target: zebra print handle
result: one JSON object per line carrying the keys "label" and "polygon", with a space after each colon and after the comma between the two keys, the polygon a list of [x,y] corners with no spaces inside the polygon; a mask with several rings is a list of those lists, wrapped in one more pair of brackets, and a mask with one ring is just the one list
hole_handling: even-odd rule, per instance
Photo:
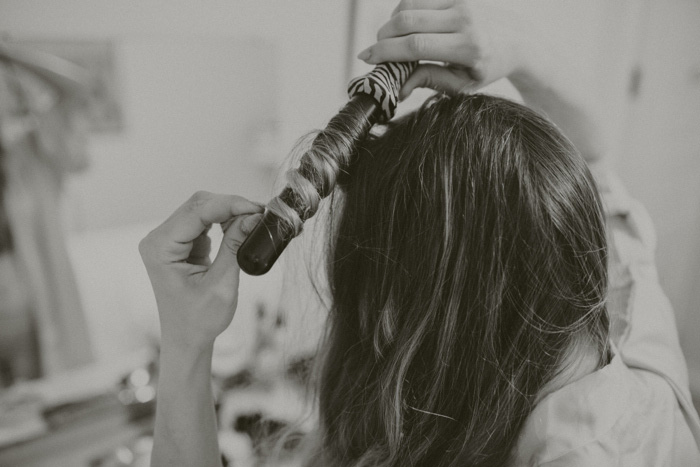
{"label": "zebra print handle", "polygon": [[419,63],[417,62],[387,62],[378,65],[370,72],[364,75],[351,80],[348,86],[348,94],[351,99],[359,94],[364,94],[369,96],[375,100],[383,111],[377,117],[377,123],[383,123],[391,119],[394,115],[398,102],[398,94],[401,87]]}

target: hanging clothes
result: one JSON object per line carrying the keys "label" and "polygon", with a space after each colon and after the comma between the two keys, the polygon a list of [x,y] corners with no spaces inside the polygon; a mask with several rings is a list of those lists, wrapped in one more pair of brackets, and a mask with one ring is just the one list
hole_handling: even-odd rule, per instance
{"label": "hanging clothes", "polygon": [[82,309],[77,286],[65,245],[60,205],[63,178],[68,173],[86,166],[86,125],[79,108],[79,100],[64,94],[30,71],[4,61],[0,68],[0,142],[2,149],[2,169],[5,181],[4,208],[11,238],[11,254],[14,259],[14,278],[9,281],[20,285],[25,291],[16,291],[15,312],[23,307],[28,308],[37,346],[39,371],[43,377],[86,364],[93,360],[87,325]]}

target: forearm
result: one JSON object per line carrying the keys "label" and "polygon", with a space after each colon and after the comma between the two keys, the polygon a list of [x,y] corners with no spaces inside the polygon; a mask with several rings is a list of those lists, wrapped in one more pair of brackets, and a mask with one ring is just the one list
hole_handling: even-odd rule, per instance
{"label": "forearm", "polygon": [[527,105],[547,115],[572,142],[586,160],[590,162],[601,158],[610,152],[612,141],[611,129],[606,124],[606,110],[595,88],[595,79],[594,70],[584,67],[570,54],[565,53],[567,49],[566,42],[561,40],[553,40],[532,33],[525,36],[519,45],[522,62],[515,72],[510,75],[509,79],[519,92]]}
{"label": "forearm", "polygon": [[[172,214],[169,218],[140,241],[139,250],[153,287],[158,309],[162,337],[152,466],[198,466],[209,467],[221,465],[217,436],[217,428],[211,384],[211,367],[214,341],[231,323],[236,309],[240,271],[236,258],[237,249],[261,218],[262,207],[237,196],[198,192]],[[214,223],[229,224],[215,260],[210,262],[211,246],[207,231]]]}
{"label": "forearm", "polygon": [[217,429],[211,385],[211,362],[213,345],[200,349],[183,349],[174,344],[164,342],[161,351],[153,454],[151,462],[152,467],[167,466],[221,466],[217,435]]}

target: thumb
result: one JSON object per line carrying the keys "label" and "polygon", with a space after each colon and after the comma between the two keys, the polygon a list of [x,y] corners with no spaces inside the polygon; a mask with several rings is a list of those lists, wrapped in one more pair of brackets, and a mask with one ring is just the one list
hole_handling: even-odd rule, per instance
{"label": "thumb", "polygon": [[221,245],[215,259],[210,268],[210,273],[218,277],[224,276],[228,274],[238,274],[239,268],[236,257],[238,249],[262,218],[262,214],[254,214],[252,215],[242,215],[237,217],[227,226],[223,223],[224,234]]}
{"label": "thumb", "polygon": [[399,99],[403,101],[410,96],[414,89],[419,88],[428,88],[449,94],[454,94],[466,91],[477,83],[470,78],[466,69],[461,69],[448,66],[432,64],[424,64],[417,67],[404,84],[399,93]]}

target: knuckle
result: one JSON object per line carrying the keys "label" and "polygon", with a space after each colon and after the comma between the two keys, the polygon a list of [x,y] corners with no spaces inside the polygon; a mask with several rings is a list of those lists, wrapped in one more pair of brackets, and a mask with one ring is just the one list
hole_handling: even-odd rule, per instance
{"label": "knuckle", "polygon": [[414,1],[412,0],[402,0],[399,5],[399,8],[401,11],[414,9]]}
{"label": "knuckle", "polygon": [[429,45],[427,40],[425,36],[420,34],[414,34],[408,37],[408,48],[411,53],[418,58],[424,58],[424,55],[429,52]]}
{"label": "knuckle", "polygon": [[249,201],[245,198],[241,196],[237,195],[225,195],[228,201],[235,203],[247,202]]}
{"label": "knuckle", "polygon": [[485,65],[484,65],[483,61],[479,60],[474,60],[472,64],[468,69],[469,76],[474,82],[479,83],[483,82],[486,77]]}
{"label": "knuckle", "polygon": [[487,65],[488,65],[489,59],[488,55],[483,48],[474,46],[471,51],[471,58],[470,68],[475,79],[479,80],[483,79]]}
{"label": "knuckle", "polygon": [[143,260],[150,257],[151,252],[152,248],[151,243],[151,234],[149,234],[141,240],[138,245],[138,250]]}
{"label": "knuckle", "polygon": [[457,1],[454,5],[451,10],[452,13],[450,17],[454,23],[454,26],[458,28],[466,28],[472,25],[473,22],[471,13],[466,3],[462,1]]}
{"label": "knuckle", "polygon": [[239,209],[244,209],[249,202],[247,199],[240,196],[234,195],[223,195],[223,200],[231,206],[234,210]]}
{"label": "knuckle", "polygon": [[399,32],[408,32],[412,30],[416,25],[416,16],[412,12],[408,11],[402,11],[397,14],[395,19],[396,27]]}
{"label": "knuckle", "polygon": [[201,190],[196,192],[191,196],[189,200],[189,204],[196,205],[194,206],[200,205],[205,202],[211,198],[211,193],[203,190]]}
{"label": "knuckle", "polygon": [[461,28],[466,27],[470,25],[471,19],[468,13],[465,9],[461,8],[457,8],[454,14],[450,16],[452,22],[452,26],[456,28]]}
{"label": "knuckle", "polygon": [[139,242],[138,246],[138,250],[142,258],[143,256],[144,258],[147,248],[146,243],[146,239],[145,237]]}
{"label": "knuckle", "polygon": [[480,82],[484,81],[486,77],[486,73],[484,67],[483,62],[475,62],[474,66],[471,69],[471,73],[472,77],[476,82]]}
{"label": "knuckle", "polygon": [[221,246],[223,248],[227,248],[228,251],[232,253],[236,253],[242,242],[241,240],[236,238],[232,236],[224,236]]}

